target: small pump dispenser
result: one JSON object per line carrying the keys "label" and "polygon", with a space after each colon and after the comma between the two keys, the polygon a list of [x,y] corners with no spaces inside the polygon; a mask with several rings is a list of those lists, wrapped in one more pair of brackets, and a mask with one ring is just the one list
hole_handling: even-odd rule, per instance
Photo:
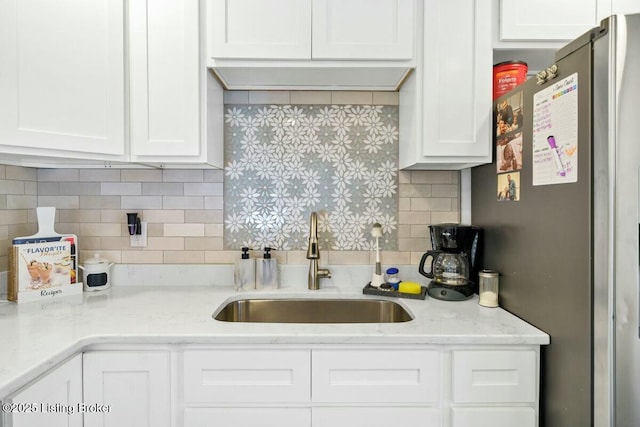
{"label": "small pump dispenser", "polygon": [[256,268],[256,289],[261,290],[274,290],[279,287],[277,263],[276,259],[271,257],[271,252],[272,248],[268,247],[264,247],[264,258],[258,260]]}
{"label": "small pump dispenser", "polygon": [[241,258],[236,261],[234,272],[234,288],[237,290],[254,290],[256,287],[256,260],[249,257],[249,247],[241,247],[242,251]]}

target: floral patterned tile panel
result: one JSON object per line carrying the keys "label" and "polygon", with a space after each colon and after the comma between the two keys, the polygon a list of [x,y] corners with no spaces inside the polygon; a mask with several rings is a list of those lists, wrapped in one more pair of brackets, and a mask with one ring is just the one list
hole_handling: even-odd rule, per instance
{"label": "floral patterned tile panel", "polygon": [[307,249],[310,213],[317,210],[320,246],[324,250],[369,250],[375,248],[375,241],[371,236],[372,225],[377,222],[383,226],[383,236],[380,240],[380,249],[397,250],[398,198],[398,106],[341,105],[227,105],[225,109],[224,249],[236,249],[246,246],[257,249],[269,246],[281,250],[302,250]]}

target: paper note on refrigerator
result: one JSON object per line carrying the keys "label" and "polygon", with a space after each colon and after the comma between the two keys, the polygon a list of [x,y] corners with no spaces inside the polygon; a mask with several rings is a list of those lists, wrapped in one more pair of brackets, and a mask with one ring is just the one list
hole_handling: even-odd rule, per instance
{"label": "paper note on refrigerator", "polygon": [[536,93],[533,98],[533,151],[532,184],[536,186],[577,182],[578,156],[578,74],[575,73],[563,79]]}

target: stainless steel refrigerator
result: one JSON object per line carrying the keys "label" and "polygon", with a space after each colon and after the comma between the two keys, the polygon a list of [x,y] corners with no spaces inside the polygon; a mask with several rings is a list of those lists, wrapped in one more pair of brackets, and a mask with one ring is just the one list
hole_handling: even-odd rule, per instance
{"label": "stainless steel refrigerator", "polygon": [[640,15],[617,15],[602,21],[601,25],[556,52],[556,63],[495,101],[494,163],[472,169],[472,224],[485,228],[484,267],[500,271],[500,303],[502,307],[548,333],[552,342],[543,349],[541,357],[541,426],[640,426],[640,324],[639,320],[640,148]]}

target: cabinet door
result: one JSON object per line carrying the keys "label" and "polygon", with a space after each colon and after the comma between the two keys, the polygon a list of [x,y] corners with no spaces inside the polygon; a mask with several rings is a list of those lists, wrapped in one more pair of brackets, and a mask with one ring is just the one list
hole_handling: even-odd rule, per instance
{"label": "cabinet door", "polygon": [[250,350],[220,349],[209,351],[185,351],[183,364],[184,400],[189,403],[242,403],[253,402],[257,403],[310,402],[310,355],[308,350],[290,350],[254,349]]}
{"label": "cabinet door", "polygon": [[201,151],[201,118],[200,91],[201,87],[199,37],[199,16],[198,2],[190,0],[163,0],[159,1],[131,0],[129,4],[130,40],[131,134],[131,149],[134,162],[140,156],[198,156]]}
{"label": "cabinet door", "polygon": [[439,411],[435,408],[406,407],[400,408],[387,407],[383,408],[369,407],[363,408],[335,407],[313,408],[313,427],[348,427],[365,425],[368,427],[387,427],[391,426],[414,427],[441,427]]}
{"label": "cabinet door", "polygon": [[534,2],[525,2],[518,0],[500,0],[500,39],[505,41],[518,40],[550,41],[555,40],[572,40],[598,24],[598,0],[538,0]]}
{"label": "cabinet door", "polygon": [[[490,130],[489,125],[490,120],[492,56],[491,37],[491,13],[490,0],[462,0],[453,2],[429,2],[424,13],[424,58],[422,70],[423,127],[422,156],[441,158],[452,163],[459,161],[482,162],[491,160]],[[456,23],[453,31],[452,22]]]}
{"label": "cabinet door", "polygon": [[452,408],[451,415],[451,427],[484,427],[488,426],[495,427],[534,427],[538,425],[536,418],[536,413],[534,409],[529,407],[493,407],[491,408]]}
{"label": "cabinet door", "polygon": [[317,402],[400,403],[416,403],[425,404],[440,401],[440,384],[441,368],[440,355],[437,351],[419,350],[368,350],[314,350],[312,354],[312,401]]}
{"label": "cabinet door", "polygon": [[640,2],[637,0],[608,0],[611,4],[611,14],[633,14],[640,13]]}
{"label": "cabinet door", "polygon": [[477,351],[465,350],[452,352],[453,379],[452,390],[453,400],[457,403],[533,403],[537,401],[538,395],[538,365],[536,351],[532,350],[502,351],[481,350]]}
{"label": "cabinet door", "polygon": [[104,412],[85,413],[84,427],[98,426],[102,427],[141,426],[171,426],[170,353],[159,351],[104,351],[84,353],[83,366],[84,394],[84,403],[90,404],[108,405],[109,410]]}
{"label": "cabinet door", "polygon": [[184,412],[184,427],[199,427],[222,426],[245,427],[311,427],[311,408],[266,408],[262,407],[258,408],[235,408],[187,408]]}
{"label": "cabinet door", "polygon": [[369,0],[313,0],[313,15],[312,58],[317,59],[413,59],[414,19],[414,0],[377,0],[373,3]]}
{"label": "cabinet door", "polygon": [[95,154],[86,158],[101,158],[96,154],[123,156],[125,147],[124,102],[124,12],[122,0],[104,0],[100,1],[68,0],[62,5],[58,2],[43,0],[0,0],[0,55],[3,63],[0,76],[0,142],[7,153],[78,157],[78,153]]}
{"label": "cabinet door", "polygon": [[311,55],[311,0],[207,0],[208,51],[211,58],[274,59],[309,59]]}
{"label": "cabinet door", "polygon": [[45,376],[8,399],[8,402],[19,404],[27,404],[26,409],[33,409],[28,412],[20,411],[9,414],[5,413],[5,417],[11,415],[9,425],[16,427],[39,427],[43,426],[56,427],[82,427],[83,423],[82,415],[78,410],[78,406],[82,401],[82,355],[77,355]]}

